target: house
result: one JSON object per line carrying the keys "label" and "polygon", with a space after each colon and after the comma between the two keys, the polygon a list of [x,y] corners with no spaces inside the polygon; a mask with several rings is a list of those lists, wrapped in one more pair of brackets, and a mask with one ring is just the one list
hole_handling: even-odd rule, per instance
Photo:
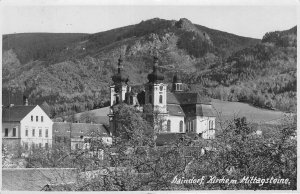
{"label": "house", "polygon": [[[158,58],[154,57],[153,71],[148,76],[148,81],[144,86],[145,89],[143,102],[137,98],[138,94],[134,93],[128,83],[129,77],[124,75],[121,56],[118,63],[118,72],[112,76],[113,83],[110,87],[110,91],[111,107],[112,107],[119,103],[123,102],[133,106],[143,111],[145,118],[148,122],[153,123],[154,130],[159,133],[194,133],[204,139],[213,139],[215,136],[215,116],[213,113],[210,100],[201,97],[198,93],[184,92],[183,87],[183,83],[178,74],[175,74],[173,78],[172,87],[171,91],[167,91],[168,83],[164,83],[164,75],[158,71]],[[113,108],[109,114],[110,120],[110,129],[113,134],[116,135],[116,125],[117,121],[114,118]]]}
{"label": "house", "polygon": [[107,115],[109,114],[110,109],[109,105],[108,107],[98,108],[100,109],[95,109],[79,113],[74,114],[74,118],[75,122],[86,122],[90,121],[94,123],[100,124],[104,124],[105,126],[109,126],[109,119]]}
{"label": "house", "polygon": [[8,150],[16,150],[17,147],[20,146],[28,150],[35,147],[46,148],[51,147],[52,143],[52,128],[53,122],[43,110],[40,106],[36,105],[34,106],[25,104],[26,105],[16,106],[13,105],[7,108],[3,108],[2,113],[2,137],[3,143],[7,146]]}
{"label": "house", "polygon": [[59,122],[54,122],[53,125],[53,144],[61,144],[64,146],[69,147],[73,150],[80,149],[89,149],[91,144],[91,141],[99,138],[105,143],[109,145],[112,144],[112,139],[109,134],[104,125],[102,124],[81,123]]}

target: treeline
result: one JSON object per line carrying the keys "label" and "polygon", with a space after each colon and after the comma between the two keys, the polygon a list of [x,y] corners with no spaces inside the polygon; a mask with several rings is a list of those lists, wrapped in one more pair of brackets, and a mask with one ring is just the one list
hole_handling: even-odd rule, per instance
{"label": "treeline", "polygon": [[[201,92],[203,92],[211,97],[223,100],[244,102],[252,104],[259,107],[287,111],[296,112],[296,85],[297,81],[296,70],[296,66],[297,54],[295,44],[290,44],[291,42],[290,38],[288,39],[282,39],[278,42],[283,41],[283,44],[275,43],[277,44],[262,43],[239,51],[232,55],[226,60],[216,60],[215,64],[209,65],[203,70],[191,76],[186,76],[186,81],[192,85],[199,85],[199,87],[193,86],[194,90],[201,89]],[[264,42],[271,41],[272,37],[290,36],[289,37],[295,36],[290,34],[276,32],[276,33],[265,34]]]}

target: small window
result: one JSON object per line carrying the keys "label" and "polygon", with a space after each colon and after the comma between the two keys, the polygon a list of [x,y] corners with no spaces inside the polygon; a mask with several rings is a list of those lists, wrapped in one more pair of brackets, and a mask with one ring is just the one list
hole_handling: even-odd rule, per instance
{"label": "small window", "polygon": [[13,128],[13,137],[16,137],[16,128]]}
{"label": "small window", "polygon": [[42,129],[39,129],[39,137],[42,137]]}
{"label": "small window", "polygon": [[167,131],[170,132],[171,130],[171,121],[169,119],[167,122]]}
{"label": "small window", "polygon": [[45,133],[45,137],[48,137],[48,129],[46,129]]}
{"label": "small window", "polygon": [[38,122],[38,116],[36,116],[36,122]]}
{"label": "small window", "polygon": [[35,145],[36,144],[32,143],[32,149],[35,149]]}
{"label": "small window", "polygon": [[180,132],[183,132],[183,121],[180,121],[180,126],[179,124],[180,128]]}
{"label": "small window", "polygon": [[41,116],[41,122],[43,122],[43,116]]}
{"label": "small window", "polygon": [[161,103],[162,105],[163,101],[163,96],[161,94],[159,97],[159,103]]}
{"label": "small window", "polygon": [[5,137],[8,137],[8,128],[5,128]]}
{"label": "small window", "polygon": [[32,129],[32,136],[35,137],[35,129]]}
{"label": "small window", "polygon": [[33,116],[31,114],[31,121],[33,121]]}
{"label": "small window", "polygon": [[45,143],[45,149],[48,149],[48,143]]}
{"label": "small window", "polygon": [[40,144],[39,142],[39,148],[43,147],[42,146],[41,142]]}
{"label": "small window", "polygon": [[28,129],[26,128],[25,132],[25,136],[28,137]]}
{"label": "small window", "polygon": [[152,103],[152,95],[150,95],[149,98],[149,103]]}
{"label": "small window", "polygon": [[79,149],[79,145],[77,144],[75,144],[75,149]]}

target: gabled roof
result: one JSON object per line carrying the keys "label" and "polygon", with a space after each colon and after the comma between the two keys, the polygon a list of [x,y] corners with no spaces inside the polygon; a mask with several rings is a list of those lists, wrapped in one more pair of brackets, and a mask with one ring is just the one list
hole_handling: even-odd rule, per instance
{"label": "gabled roof", "polygon": [[178,116],[185,116],[184,112],[180,106],[181,105],[173,104],[168,104],[167,106],[167,110],[169,113],[169,115]]}
{"label": "gabled roof", "polygon": [[53,185],[64,184],[75,183],[77,179],[78,174],[77,169],[71,168],[10,168],[8,169],[3,167],[2,172],[2,190],[11,191],[41,191],[45,185]]}
{"label": "gabled roof", "polygon": [[90,114],[93,118],[94,116],[94,119],[95,123],[109,125],[109,117],[106,115],[108,115],[110,111],[110,107],[108,106],[109,107],[105,107],[97,109],[92,110],[79,113],[76,113],[74,116],[76,120],[80,120],[81,115],[88,114]]}
{"label": "gabled roof", "polygon": [[80,123],[76,123],[58,122],[54,122],[53,125],[53,134],[59,136],[65,136],[70,137],[70,131],[71,133],[71,137],[74,138],[82,136],[101,136],[101,137],[105,136],[109,136],[109,134],[104,126],[105,125],[100,124]]}
{"label": "gabled roof", "polygon": [[168,91],[167,96],[167,104],[178,104],[182,105],[193,104],[211,104],[210,100],[209,99],[205,97],[201,97],[198,93],[182,92],[170,93]]}
{"label": "gabled roof", "polygon": [[180,104],[176,97],[174,93],[172,93],[168,92],[167,95],[167,104]]}
{"label": "gabled roof", "polygon": [[24,106],[14,106],[6,108],[3,108],[2,113],[2,121],[5,122],[19,122],[28,114],[37,106],[26,106],[22,105]]}
{"label": "gabled roof", "polygon": [[207,116],[209,117],[214,116],[211,106],[211,105],[202,104],[200,105],[196,105],[196,115],[199,116]]}
{"label": "gabled roof", "polygon": [[210,99],[204,98],[206,97],[202,97],[197,93],[181,92],[177,92],[179,93],[174,93],[174,95],[178,101],[181,105],[188,104],[211,104],[209,100]]}

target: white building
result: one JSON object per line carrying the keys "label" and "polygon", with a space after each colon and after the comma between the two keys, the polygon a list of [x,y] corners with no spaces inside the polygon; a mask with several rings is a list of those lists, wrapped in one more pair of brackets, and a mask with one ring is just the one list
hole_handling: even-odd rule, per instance
{"label": "white building", "polygon": [[3,109],[2,116],[2,137],[3,143],[7,145],[9,148],[13,148],[17,146],[21,146],[28,150],[34,147],[46,148],[51,147],[52,143],[52,130],[53,122],[48,116],[42,109],[39,105],[33,106],[25,105],[23,106],[13,106]]}
{"label": "white building", "polygon": [[[123,102],[138,107],[143,105],[143,111],[148,122],[153,122],[156,132],[161,133],[193,133],[205,139],[213,139],[215,136],[215,117],[213,113],[210,101],[201,97],[198,93],[184,92],[181,80],[177,74],[173,77],[172,89],[169,93],[167,90],[168,83],[164,83],[164,76],[158,70],[158,58],[154,57],[153,71],[148,76],[148,83],[145,84],[145,88],[144,103],[138,102],[137,95],[132,92],[130,87],[127,83],[129,78],[123,74],[123,69],[121,64],[122,60],[119,58],[118,73],[112,77],[114,84],[110,86],[111,96],[111,106]],[[113,134],[117,134],[115,130],[116,123],[113,112],[109,113],[110,121],[110,127]]]}

